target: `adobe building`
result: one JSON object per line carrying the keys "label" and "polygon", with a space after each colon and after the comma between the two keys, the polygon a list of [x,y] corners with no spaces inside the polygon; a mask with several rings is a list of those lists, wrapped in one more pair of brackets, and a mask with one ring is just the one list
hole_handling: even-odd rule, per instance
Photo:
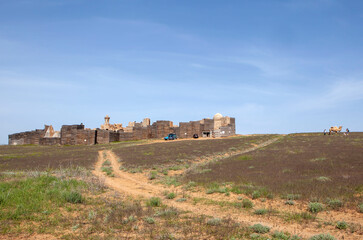
{"label": "adobe building", "polygon": [[26,144],[47,145],[84,145],[103,144],[118,141],[136,140],[147,139],[162,138],[171,133],[175,133],[180,138],[192,138],[195,133],[200,137],[205,137],[214,138],[225,137],[235,135],[235,118],[224,116],[218,113],[212,119],[206,118],[198,121],[182,122],[175,126],[172,121],[159,120],[151,124],[150,118],[146,118],[141,122],[129,122],[128,126],[124,127],[120,123],[114,124],[110,124],[110,117],[106,115],[104,124],[96,129],[85,129],[84,124],[76,125],[63,125],[59,132],[55,131],[51,125],[45,125],[44,129],[38,129],[31,131],[13,134],[9,135],[9,145],[22,145]]}

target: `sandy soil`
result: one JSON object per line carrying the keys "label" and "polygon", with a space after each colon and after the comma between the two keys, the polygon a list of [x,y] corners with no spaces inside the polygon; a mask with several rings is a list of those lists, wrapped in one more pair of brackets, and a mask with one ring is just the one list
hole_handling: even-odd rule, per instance
{"label": "sandy soil", "polygon": [[[362,239],[362,229],[354,233],[343,230],[336,229],[334,225],[326,225],[316,222],[303,224],[295,223],[287,223],[280,217],[272,215],[257,216],[250,211],[243,209],[238,209],[231,207],[222,207],[214,205],[207,205],[202,202],[195,204],[192,199],[195,198],[203,198],[218,201],[224,201],[237,202],[237,195],[233,194],[227,196],[220,194],[207,194],[203,191],[184,191],[181,187],[167,186],[160,184],[156,184],[154,180],[148,180],[148,176],[144,173],[134,174],[119,170],[121,163],[117,162],[118,157],[110,150],[101,150],[93,173],[97,176],[104,179],[106,185],[115,191],[129,195],[135,198],[139,198],[146,199],[152,197],[159,197],[163,199],[163,203],[171,207],[174,207],[181,211],[185,211],[197,215],[204,215],[221,218],[232,218],[234,221],[248,225],[252,225],[258,223],[272,227],[271,231],[284,231],[307,238],[320,233],[329,233],[339,239],[350,239],[355,240]],[[354,223],[360,226],[363,226],[363,219],[362,215],[352,210],[345,209],[341,211],[332,211],[320,213],[317,216],[320,223],[327,222],[334,222],[344,220],[350,223]],[[306,211],[306,203],[299,203],[293,206],[285,206],[283,200],[267,200],[264,203],[259,200],[252,200],[255,205],[254,209],[263,208],[270,208],[281,211],[292,212],[299,212]],[[183,202],[176,202],[175,199],[170,200],[165,198],[163,193],[166,191],[173,191],[178,193],[178,197],[183,195],[187,196],[187,201]],[[101,170],[102,164],[106,159],[110,161],[113,169],[114,177],[107,177]],[[268,145],[278,139],[272,139],[247,150],[242,153],[246,153]],[[179,171],[173,174],[183,174],[183,171]],[[203,160],[198,162],[202,164]],[[243,198],[248,198],[244,195]]]}

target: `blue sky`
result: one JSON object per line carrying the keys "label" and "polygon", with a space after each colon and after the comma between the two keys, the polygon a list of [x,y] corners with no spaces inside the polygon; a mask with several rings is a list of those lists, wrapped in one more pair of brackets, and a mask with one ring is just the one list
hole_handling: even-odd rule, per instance
{"label": "blue sky", "polygon": [[126,124],[130,121],[141,121],[145,116],[154,120],[171,120],[175,123],[211,117],[216,113],[236,117],[237,132],[242,134],[257,133],[282,133],[320,131],[334,125],[343,125],[353,131],[362,131],[363,110],[363,1],[313,0],[274,0],[245,1],[193,0],[187,1],[165,0],[94,1],[84,0],[18,0],[10,1],[0,0],[0,144],[7,144],[7,134],[40,128],[45,124],[51,124],[58,129],[64,124],[84,123],[87,127],[94,128],[103,123],[103,117],[109,113],[111,121]]}

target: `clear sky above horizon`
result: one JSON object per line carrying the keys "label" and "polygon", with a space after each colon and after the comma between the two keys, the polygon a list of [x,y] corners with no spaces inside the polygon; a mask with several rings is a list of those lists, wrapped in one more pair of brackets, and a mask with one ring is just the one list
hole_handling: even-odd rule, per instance
{"label": "clear sky above horizon", "polygon": [[335,125],[347,127],[352,131],[363,131],[363,1],[313,0],[261,0],[257,1],[229,0],[199,0],[181,1],[173,0],[97,1],[75,0],[16,0],[12,1],[0,0],[0,144],[7,144],[8,134],[41,128],[46,124],[52,124],[58,131],[62,124],[76,124],[83,123],[90,128],[99,127],[105,115],[110,115],[112,123],[122,123],[126,126],[129,121],[141,121],[145,116],[155,120],[171,120],[175,123],[211,117],[216,113],[236,117],[237,133],[281,133],[321,131]]}

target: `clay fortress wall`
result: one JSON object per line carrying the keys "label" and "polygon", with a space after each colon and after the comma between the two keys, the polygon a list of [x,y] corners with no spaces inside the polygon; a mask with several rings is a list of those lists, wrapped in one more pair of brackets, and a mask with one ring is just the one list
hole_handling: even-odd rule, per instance
{"label": "clay fortress wall", "polygon": [[33,131],[22,132],[9,135],[9,145],[22,145],[26,144],[45,145],[84,145],[103,144],[117,141],[138,140],[145,139],[162,138],[171,133],[175,133],[180,138],[192,138],[195,133],[200,137],[207,137],[214,138],[225,137],[235,135],[235,118],[226,116],[224,117],[218,113],[212,119],[206,118],[198,121],[180,122],[179,125],[173,125],[173,121],[157,121],[151,124],[150,119],[146,118],[141,122],[129,122],[128,126],[124,127],[120,124],[109,124],[110,116],[105,116],[105,122],[98,129],[87,129],[83,124],[77,125],[63,125],[60,131],[54,131],[52,125],[45,125],[44,129],[37,129]]}

